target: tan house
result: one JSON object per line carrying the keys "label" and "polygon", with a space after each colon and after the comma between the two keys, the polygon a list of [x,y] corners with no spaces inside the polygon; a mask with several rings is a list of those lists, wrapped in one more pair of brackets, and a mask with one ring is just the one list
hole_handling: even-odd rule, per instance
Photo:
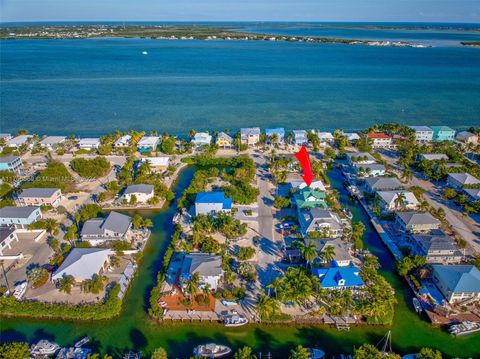
{"label": "tan house", "polygon": [[256,128],[241,128],[240,134],[241,136],[241,143],[246,145],[251,146],[257,145],[260,141],[260,134],[261,132],[259,127],[254,127]]}
{"label": "tan house", "polygon": [[60,189],[56,188],[29,188],[22,190],[18,195],[15,201],[18,207],[29,206],[49,206],[56,207],[59,205],[62,198],[62,193]]}

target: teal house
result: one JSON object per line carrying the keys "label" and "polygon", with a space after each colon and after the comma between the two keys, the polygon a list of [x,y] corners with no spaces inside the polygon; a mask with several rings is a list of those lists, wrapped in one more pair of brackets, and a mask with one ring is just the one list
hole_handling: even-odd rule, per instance
{"label": "teal house", "polygon": [[298,191],[293,195],[293,201],[299,210],[302,209],[307,209],[316,207],[321,208],[329,208],[325,201],[326,195],[324,191],[322,191],[308,187],[304,187]]}
{"label": "teal house", "polygon": [[430,127],[433,131],[433,141],[453,141],[455,137],[455,130],[454,130],[447,126],[430,126]]}

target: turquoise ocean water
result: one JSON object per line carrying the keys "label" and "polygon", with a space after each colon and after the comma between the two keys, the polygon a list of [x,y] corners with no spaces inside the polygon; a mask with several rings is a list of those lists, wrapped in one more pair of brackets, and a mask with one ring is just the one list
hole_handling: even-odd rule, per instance
{"label": "turquoise ocean water", "polygon": [[274,26],[270,24],[242,24],[241,30],[309,36],[402,40],[434,46],[427,48],[371,47],[362,45],[318,44],[275,42],[123,39],[45,40],[0,40],[0,131],[7,132],[25,128],[41,134],[60,134],[99,135],[108,131],[134,129],[166,131],[185,135],[190,128],[203,129],[234,129],[243,126],[332,129],[336,128],[355,129],[377,122],[399,122],[411,124],[443,124],[460,127],[480,124],[480,48],[461,47],[459,41],[480,41],[479,27],[419,28],[377,28],[371,24],[366,27],[307,24]]}

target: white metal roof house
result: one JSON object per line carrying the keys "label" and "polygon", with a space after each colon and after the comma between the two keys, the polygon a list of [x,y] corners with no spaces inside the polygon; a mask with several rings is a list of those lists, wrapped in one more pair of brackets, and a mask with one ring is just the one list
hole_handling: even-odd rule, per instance
{"label": "white metal roof house", "polygon": [[367,192],[372,193],[376,191],[393,190],[400,189],[404,188],[402,184],[396,177],[371,177],[365,179],[365,188]]}
{"label": "white metal roof house", "polygon": [[81,239],[85,241],[89,241],[93,246],[107,241],[116,240],[122,240],[126,238],[131,226],[131,217],[113,211],[108,214],[107,218],[98,218],[87,220],[84,224],[81,231]]}
{"label": "white metal roof house", "polygon": [[132,136],[128,134],[122,136],[115,141],[113,146],[116,148],[122,148],[129,147]]}
{"label": "white metal roof house", "polygon": [[418,158],[423,159],[427,161],[435,161],[444,160],[448,161],[449,159],[449,158],[446,154],[436,153],[434,154],[420,154]]}
{"label": "white metal roof house", "polygon": [[412,192],[403,190],[397,191],[378,191],[377,194],[381,200],[383,208],[386,212],[398,211],[399,210],[413,210],[417,208],[420,203]]}
{"label": "white metal roof house", "polygon": [[81,281],[92,279],[93,276],[101,274],[101,271],[105,269],[108,264],[109,256],[112,252],[110,249],[100,248],[74,248],[59,267],[52,275],[52,280],[59,280],[66,276],[71,276],[78,282],[83,282]]}
{"label": "white metal roof house", "polygon": [[325,232],[325,238],[332,238],[340,236],[343,230],[343,224],[339,216],[334,212],[316,207],[309,210],[299,210],[299,216],[300,228],[302,233],[304,237],[307,237],[309,232]]}
{"label": "white metal roof house", "polygon": [[200,147],[208,145],[210,145],[212,140],[212,136],[206,132],[197,132],[193,137],[192,141],[191,141],[196,147]]}
{"label": "white metal roof house", "polygon": [[310,242],[313,242],[315,245],[320,258],[326,247],[330,246],[334,248],[334,260],[338,266],[343,267],[351,265],[352,258],[349,252],[348,246],[338,237],[333,239],[324,239],[326,238],[319,239],[315,238],[315,239],[308,238],[304,240],[308,246]]}
{"label": "white metal roof house", "polygon": [[415,138],[416,142],[423,143],[429,142],[433,140],[433,136],[434,132],[430,127],[424,126],[409,126],[409,128],[413,129],[415,132]]}
{"label": "white metal roof house", "polygon": [[194,273],[198,273],[200,277],[200,287],[203,287],[209,283],[211,290],[216,290],[223,274],[222,263],[222,257],[219,255],[213,255],[205,253],[187,253],[184,257],[180,277],[182,282],[184,283],[189,280]]}
{"label": "white metal roof house", "polygon": [[168,168],[170,159],[168,158],[170,157],[163,156],[161,157],[144,157],[140,159],[141,164],[142,163],[149,162],[149,163],[153,170],[162,171],[160,170],[165,170]]}
{"label": "white metal roof house", "polygon": [[353,167],[355,174],[356,174],[360,177],[382,176],[385,174],[386,170],[385,166],[382,164],[376,163],[364,164],[360,164],[356,163]]}
{"label": "white metal roof house", "polygon": [[42,218],[40,207],[35,207],[31,206],[21,207],[7,206],[0,209],[0,226],[14,226],[17,228],[24,228]]}
{"label": "white metal roof house", "polygon": [[292,131],[293,135],[293,138],[294,144],[300,146],[305,145],[309,144],[308,143],[307,131],[303,130],[294,130]]}
{"label": "white metal roof house", "polygon": [[92,149],[100,147],[101,143],[100,139],[98,138],[82,138],[84,139],[80,139],[78,143],[78,148],[83,149]]}
{"label": "white metal roof house", "polygon": [[284,142],[285,132],[284,128],[273,128],[269,129],[265,130],[266,135],[266,139],[269,144],[273,143],[272,139],[276,136],[276,143],[281,144],[285,143]]}
{"label": "white metal roof house", "polygon": [[468,173],[449,173],[447,177],[447,184],[457,189],[461,189],[466,185],[475,185],[480,184],[480,180],[473,176]]}
{"label": "white metal roof house", "polygon": [[396,221],[403,231],[409,233],[417,233],[428,232],[432,230],[439,229],[440,221],[427,212],[396,212]]}
{"label": "white metal roof house", "polygon": [[319,139],[321,144],[324,145],[322,144],[330,143],[334,141],[334,137],[331,132],[318,132],[317,135]]}
{"label": "white metal roof house", "polygon": [[51,150],[55,149],[59,145],[65,142],[66,140],[66,136],[47,136],[40,142],[40,146],[48,149]]}
{"label": "white metal roof house", "polygon": [[[31,135],[19,135],[19,136],[12,138],[6,142],[6,147],[11,147],[18,148],[23,145],[29,144],[30,139],[34,137]],[[30,146],[31,148],[31,143]]]}
{"label": "white metal roof house", "polygon": [[127,187],[123,194],[121,198],[122,201],[125,200],[129,203],[134,195],[138,203],[145,203],[149,200],[154,197],[154,186],[149,184],[135,184]]}
{"label": "white metal roof house", "polygon": [[160,137],[156,136],[145,136],[137,143],[137,147],[140,149],[155,151],[158,146],[160,141]]}
{"label": "white metal roof house", "polygon": [[353,153],[348,153],[346,154],[347,160],[350,165],[363,164],[371,164],[376,163],[375,159],[370,153],[366,152],[355,152]]}

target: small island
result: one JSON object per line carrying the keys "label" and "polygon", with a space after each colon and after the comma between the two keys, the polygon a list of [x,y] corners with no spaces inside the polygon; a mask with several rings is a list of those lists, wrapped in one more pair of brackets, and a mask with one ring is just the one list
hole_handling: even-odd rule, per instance
{"label": "small island", "polygon": [[216,40],[277,41],[323,43],[333,43],[353,45],[382,46],[407,47],[427,47],[424,45],[411,43],[403,41],[391,41],[367,40],[302,36],[273,35],[264,33],[242,32],[232,27],[214,26],[180,25],[110,25],[96,24],[94,25],[68,25],[13,27],[7,27],[0,29],[0,39],[75,39],[98,38],[132,38],[174,40]]}

